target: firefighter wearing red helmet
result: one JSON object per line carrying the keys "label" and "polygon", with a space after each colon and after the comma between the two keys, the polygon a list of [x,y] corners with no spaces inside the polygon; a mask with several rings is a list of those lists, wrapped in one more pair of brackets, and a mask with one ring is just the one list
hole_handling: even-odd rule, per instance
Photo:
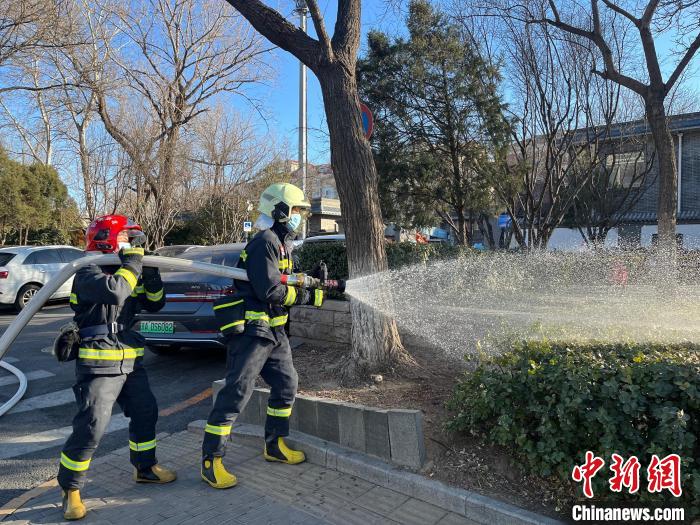
{"label": "firefighter wearing red helmet", "polygon": [[79,411],[73,420],[73,432],[66,442],[61,453],[58,480],[63,492],[64,518],[68,520],[82,519],[86,513],[80,494],[91,459],[110,420],[113,405],[116,401],[130,420],[129,429],[130,460],[134,467],[134,481],[149,483],[167,483],[176,480],[176,473],[159,465],[156,459],[156,425],[158,410],[142,361],[144,353],[144,338],[131,328],[136,314],[143,309],[153,312],[160,310],[164,303],[163,285],[157,268],[142,267],[144,235],[139,225],[122,215],[108,215],[94,220],[87,229],[87,252],[118,253],[122,266],[109,267],[85,266],[75,276],[69,304],[75,313],[74,320],[80,330],[80,345],[76,362],[76,383],[73,387]]}

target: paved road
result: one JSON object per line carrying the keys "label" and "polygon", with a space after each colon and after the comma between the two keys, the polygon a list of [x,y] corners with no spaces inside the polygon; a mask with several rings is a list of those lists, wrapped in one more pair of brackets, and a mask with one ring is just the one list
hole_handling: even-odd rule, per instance
{"label": "paved road", "polygon": [[[29,379],[28,388],[23,400],[9,413],[0,417],[0,506],[21,493],[55,476],[61,446],[69,432],[75,409],[71,387],[74,382],[74,364],[58,364],[48,349],[59,327],[71,318],[68,306],[58,304],[45,307],[22,332],[6,356],[6,360],[24,372]],[[165,355],[146,354],[145,361],[152,388],[159,402],[160,416],[157,431],[171,433],[184,430],[190,421],[207,418],[211,400],[207,392],[212,380],[222,377],[225,364],[224,351],[214,350],[187,350]],[[99,447],[95,457],[100,457],[128,444],[127,420],[123,416],[119,407],[115,405],[110,427]],[[17,380],[7,371],[0,369],[0,404],[10,398],[17,390]],[[0,334],[16,316],[10,310],[0,310]]]}

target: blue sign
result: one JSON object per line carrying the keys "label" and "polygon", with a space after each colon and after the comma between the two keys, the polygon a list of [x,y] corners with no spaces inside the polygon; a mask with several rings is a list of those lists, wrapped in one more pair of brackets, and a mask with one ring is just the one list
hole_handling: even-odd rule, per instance
{"label": "blue sign", "polygon": [[498,227],[501,228],[505,229],[510,227],[511,225],[511,219],[509,214],[505,213],[499,215],[498,220]]}
{"label": "blue sign", "polygon": [[430,236],[433,237],[440,239],[447,239],[448,237],[448,233],[446,230],[438,228],[433,228],[431,232],[430,231]]}
{"label": "blue sign", "polygon": [[366,138],[369,139],[372,133],[374,125],[373,119],[373,115],[369,109],[364,103],[360,103],[361,116],[362,120],[363,130]]}
{"label": "blue sign", "polygon": [[244,232],[248,232],[252,231],[252,222],[248,221],[244,221],[243,226]]}

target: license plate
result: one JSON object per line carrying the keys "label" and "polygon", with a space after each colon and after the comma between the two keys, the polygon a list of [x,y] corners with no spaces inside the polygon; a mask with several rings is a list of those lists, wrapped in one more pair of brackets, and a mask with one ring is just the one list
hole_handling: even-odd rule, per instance
{"label": "license plate", "polygon": [[160,334],[170,334],[174,333],[174,322],[160,321],[141,321],[139,330],[141,333]]}

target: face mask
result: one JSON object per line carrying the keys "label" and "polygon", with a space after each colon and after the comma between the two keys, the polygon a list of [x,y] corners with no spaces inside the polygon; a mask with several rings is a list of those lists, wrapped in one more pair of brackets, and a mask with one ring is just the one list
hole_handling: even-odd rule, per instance
{"label": "face mask", "polygon": [[292,232],[294,232],[298,229],[301,224],[302,220],[302,218],[301,214],[297,213],[292,213],[287,223],[287,225],[288,229]]}
{"label": "face mask", "polygon": [[126,249],[131,248],[131,244],[128,242],[118,242],[118,248],[121,249]]}

